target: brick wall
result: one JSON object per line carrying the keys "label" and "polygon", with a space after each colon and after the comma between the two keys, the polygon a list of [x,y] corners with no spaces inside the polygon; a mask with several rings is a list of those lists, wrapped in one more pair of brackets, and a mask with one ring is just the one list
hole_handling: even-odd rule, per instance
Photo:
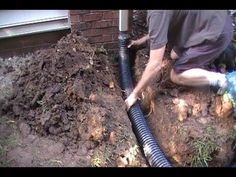
{"label": "brick wall", "polygon": [[85,37],[88,38],[88,42],[92,44],[103,45],[105,49],[112,50],[117,50],[118,48],[118,41],[119,27],[118,29],[119,21],[119,11],[117,10],[70,10],[70,14],[71,24],[72,28],[70,29],[74,32],[78,32]]}
{"label": "brick wall", "polygon": [[70,30],[62,30],[58,31],[57,31],[42,33],[27,35],[2,39],[0,41],[0,57],[7,58],[5,57],[10,57],[16,55],[20,55],[18,56],[29,53],[27,52],[32,52],[36,50],[49,47],[54,44],[56,44],[58,40],[62,38],[64,36],[70,33]]}

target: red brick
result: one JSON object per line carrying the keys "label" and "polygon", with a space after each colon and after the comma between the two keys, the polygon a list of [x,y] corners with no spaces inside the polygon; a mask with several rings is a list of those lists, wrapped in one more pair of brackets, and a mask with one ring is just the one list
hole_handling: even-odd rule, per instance
{"label": "red brick", "polygon": [[109,49],[114,49],[118,48],[118,42],[108,42],[103,44],[104,48]]}
{"label": "red brick", "polygon": [[79,10],[79,14],[86,14],[91,13],[91,10]]}
{"label": "red brick", "polygon": [[103,20],[101,21],[96,21],[92,22],[92,28],[100,28],[111,27],[112,25],[112,21],[110,20]]}
{"label": "red brick", "polygon": [[79,11],[81,10],[70,10],[70,15],[79,14]]}
{"label": "red brick", "polygon": [[120,30],[116,27],[110,27],[108,28],[104,28],[101,30],[105,33],[103,34],[117,34],[119,31]]}
{"label": "red brick", "polygon": [[112,19],[120,17],[119,16],[119,11],[117,10],[113,11],[108,11],[103,13],[103,19]]}
{"label": "red brick", "polygon": [[113,34],[117,34],[118,32],[118,28],[114,27],[109,27],[111,28],[100,28],[92,29],[88,29],[84,31],[83,30],[83,35],[87,36],[85,37],[96,36],[102,35],[106,34],[104,35]]}
{"label": "red brick", "polygon": [[83,14],[90,13],[92,11],[90,10],[70,10],[70,14],[73,14],[71,15],[76,14]]}
{"label": "red brick", "polygon": [[119,26],[119,19],[113,19],[112,22],[112,26]]}
{"label": "red brick", "polygon": [[116,34],[112,34],[112,41],[114,41],[118,40],[119,33],[114,33]]}
{"label": "red brick", "polygon": [[102,13],[107,11],[111,11],[109,10],[91,10],[91,13]]}
{"label": "red brick", "polygon": [[88,22],[88,21],[92,21],[101,20],[102,18],[102,13],[89,13],[91,14],[87,14],[83,15],[83,21]]}
{"label": "red brick", "polygon": [[81,31],[86,30],[92,27],[92,24],[88,22],[82,22],[78,24],[78,30]]}
{"label": "red brick", "polygon": [[101,35],[103,36],[99,36],[91,37],[89,38],[88,42],[92,43],[107,42],[112,42],[112,35]]}
{"label": "red brick", "polygon": [[84,31],[82,31],[82,33],[85,37],[98,36],[103,34],[103,30],[101,29],[88,29]]}
{"label": "red brick", "polygon": [[80,23],[78,22],[82,21],[81,15],[71,15],[70,17],[71,23]]}

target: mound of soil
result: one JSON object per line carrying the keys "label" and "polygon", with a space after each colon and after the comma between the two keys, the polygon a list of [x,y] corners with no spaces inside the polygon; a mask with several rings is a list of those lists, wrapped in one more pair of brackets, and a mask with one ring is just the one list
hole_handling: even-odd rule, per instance
{"label": "mound of soil", "polygon": [[[146,114],[147,120],[160,146],[174,166],[215,166],[228,166],[233,160],[235,152],[235,147],[236,131],[235,126],[236,120],[234,119],[232,105],[227,96],[217,96],[210,87],[201,87],[197,88],[177,85],[170,81],[169,75],[171,67],[174,61],[169,58],[169,53],[167,52],[163,63],[164,67],[161,72],[160,77],[155,79],[152,85],[148,87],[142,94],[143,96],[141,102],[143,109]],[[147,62],[149,57],[143,53],[147,53],[147,49],[138,50],[134,63],[135,77],[137,81],[139,80]]]}
{"label": "mound of soil", "polygon": [[66,152],[68,151],[76,153],[81,149],[84,159],[82,164],[78,162],[77,166],[147,166],[145,159],[141,155],[135,136],[132,131],[131,124],[125,110],[125,105],[121,94],[122,92],[118,84],[119,78],[117,61],[109,56],[105,49],[90,46],[85,39],[74,34],[70,34],[58,41],[56,46],[46,49],[37,51],[22,58],[0,59],[3,64],[1,70],[5,78],[11,78],[7,83],[2,91],[2,95],[7,95],[2,99],[1,114],[13,117],[15,121],[24,122],[24,126],[28,126],[27,130],[31,134],[36,134],[56,142],[61,142],[65,148],[60,152]]}

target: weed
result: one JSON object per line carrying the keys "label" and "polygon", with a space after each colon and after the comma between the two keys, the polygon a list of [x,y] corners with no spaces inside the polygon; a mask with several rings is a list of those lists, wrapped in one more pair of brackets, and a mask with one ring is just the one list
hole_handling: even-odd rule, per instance
{"label": "weed", "polygon": [[219,146],[215,142],[210,139],[206,137],[202,137],[204,138],[197,138],[192,141],[192,144],[194,149],[195,155],[192,157],[191,162],[191,166],[196,167],[208,167],[208,161],[209,163],[212,159],[212,157],[211,157],[214,152],[219,150]]}
{"label": "weed", "polygon": [[49,111],[49,109],[47,105],[45,100],[41,100],[37,101],[37,104],[41,106],[44,113],[48,111]]}
{"label": "weed", "polygon": [[7,117],[3,116],[1,117],[0,118],[0,124],[5,124],[7,120]]}
{"label": "weed", "polygon": [[235,139],[236,137],[236,130],[232,129],[228,131],[227,136],[229,138]]}
{"label": "weed", "polygon": [[206,132],[207,134],[212,135],[215,133],[215,128],[212,127],[212,125],[208,124],[206,128]]}
{"label": "weed", "polygon": [[61,167],[62,166],[62,162],[60,160],[56,160],[52,159],[51,161],[50,159],[50,165],[54,167]]}
{"label": "weed", "polygon": [[6,150],[4,146],[0,144],[0,157],[4,157],[2,156],[4,155]]}
{"label": "weed", "polygon": [[97,152],[96,151],[92,157],[91,162],[91,166],[94,167],[100,167],[105,164],[105,161],[101,153]]}
{"label": "weed", "polygon": [[232,129],[230,130],[229,131],[226,136],[226,137],[230,138],[234,140],[233,143],[233,150],[236,150],[236,140],[235,142],[236,136],[236,130]]}

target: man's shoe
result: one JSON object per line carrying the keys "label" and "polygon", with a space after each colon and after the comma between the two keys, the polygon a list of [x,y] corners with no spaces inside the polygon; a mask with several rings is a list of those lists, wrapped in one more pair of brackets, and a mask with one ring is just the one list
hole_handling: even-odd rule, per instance
{"label": "man's shoe", "polygon": [[236,106],[235,102],[236,104],[236,71],[233,71],[233,72],[226,74],[227,84],[227,88],[226,90],[228,95],[232,102],[235,108]]}

